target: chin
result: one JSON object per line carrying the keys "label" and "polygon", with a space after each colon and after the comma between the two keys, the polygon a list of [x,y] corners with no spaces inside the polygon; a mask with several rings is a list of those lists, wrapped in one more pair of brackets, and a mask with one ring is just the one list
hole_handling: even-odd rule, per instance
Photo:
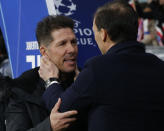
{"label": "chin", "polygon": [[70,68],[65,68],[62,70],[60,71],[68,73],[75,71],[76,67],[68,67]]}

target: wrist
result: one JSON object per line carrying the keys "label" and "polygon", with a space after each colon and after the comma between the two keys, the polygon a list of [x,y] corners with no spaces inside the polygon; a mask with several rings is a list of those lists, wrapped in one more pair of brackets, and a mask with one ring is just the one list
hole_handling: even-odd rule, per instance
{"label": "wrist", "polygon": [[51,85],[55,83],[59,84],[59,82],[57,78],[53,77],[49,78],[49,79],[45,81],[45,87],[47,88]]}

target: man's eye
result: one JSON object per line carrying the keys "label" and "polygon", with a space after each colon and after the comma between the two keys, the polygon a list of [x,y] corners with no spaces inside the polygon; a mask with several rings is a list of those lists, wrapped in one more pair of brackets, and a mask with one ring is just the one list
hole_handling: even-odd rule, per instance
{"label": "man's eye", "polygon": [[66,41],[62,41],[64,42],[60,42],[59,45],[60,46],[62,46],[66,44]]}
{"label": "man's eye", "polygon": [[77,44],[77,40],[75,39],[70,42],[73,44]]}

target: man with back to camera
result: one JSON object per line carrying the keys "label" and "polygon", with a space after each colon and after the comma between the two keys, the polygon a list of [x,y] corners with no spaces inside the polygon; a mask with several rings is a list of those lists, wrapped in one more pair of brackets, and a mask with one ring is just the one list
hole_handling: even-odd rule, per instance
{"label": "man with back to camera", "polygon": [[[12,81],[12,97],[11,95],[6,115],[6,130],[9,131],[59,131],[66,128],[67,131],[71,130],[72,131],[78,129],[73,128],[68,126],[77,119],[73,117],[71,119],[70,116],[76,115],[78,111],[71,111],[63,113],[57,112],[60,105],[60,102],[57,103],[53,111],[50,112],[46,110],[45,106],[42,101],[41,97],[47,87],[56,81],[53,78],[47,79],[45,83],[40,77],[38,72],[39,68],[38,66],[37,68],[24,72],[21,76],[17,78]],[[55,62],[59,70],[57,70],[59,74],[58,80],[60,84],[64,90],[73,82],[75,78],[78,74],[78,71],[76,65],[78,50],[75,34],[73,31],[74,24],[73,20],[68,17],[64,16],[47,16],[38,23],[36,31],[36,36],[39,44],[40,50],[40,54],[41,52],[43,58],[47,58],[52,61],[49,63],[47,62],[44,66],[40,67],[40,70],[44,70],[48,66],[55,69],[53,62]],[[85,131],[85,126],[79,123],[79,130]],[[44,72],[49,73],[50,72]]]}
{"label": "man with back to camera", "polygon": [[[84,68],[75,81],[68,89],[64,91],[60,84],[56,82],[47,88],[43,95],[44,102],[46,103],[47,108],[51,109],[57,100],[61,103],[59,110],[61,112],[72,110],[77,110],[80,118],[80,114],[88,114],[88,131],[146,131],[155,130],[162,131],[164,128],[163,124],[164,114],[164,84],[163,80],[164,76],[164,62],[152,54],[146,52],[143,44],[136,41],[138,29],[138,19],[137,14],[128,3],[117,0],[98,8],[94,16],[93,25],[93,30],[95,35],[95,39],[103,55],[91,59],[86,63]],[[44,70],[49,70],[54,73],[53,78],[59,78],[56,72],[50,67]],[[48,78],[49,73],[42,73],[40,69],[40,75],[43,79]],[[44,62],[40,64],[43,66]],[[62,99],[58,99],[59,96]]]}

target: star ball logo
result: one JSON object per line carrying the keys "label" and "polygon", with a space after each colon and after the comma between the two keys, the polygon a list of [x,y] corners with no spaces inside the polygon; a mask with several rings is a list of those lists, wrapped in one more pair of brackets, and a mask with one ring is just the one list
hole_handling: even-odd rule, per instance
{"label": "star ball logo", "polygon": [[[76,4],[71,0],[46,0],[47,5],[48,9],[49,15],[61,15],[70,16],[76,14],[75,11],[76,13],[77,8],[77,4]],[[93,37],[93,33],[92,29],[88,28],[84,27],[86,28],[82,27],[81,21],[77,20],[74,19],[75,24],[74,31],[78,38],[77,37],[78,43],[78,45],[89,46],[96,46],[93,41],[92,35]]]}
{"label": "star ball logo", "polygon": [[77,8],[77,5],[75,4],[74,3],[72,0],[46,0],[46,2],[48,10],[49,15],[62,15],[69,16],[74,14]]}
{"label": "star ball logo", "polygon": [[57,14],[60,15],[64,15],[69,16],[73,14],[76,10],[76,5],[71,1],[73,0],[54,0],[54,4],[56,11]]}

